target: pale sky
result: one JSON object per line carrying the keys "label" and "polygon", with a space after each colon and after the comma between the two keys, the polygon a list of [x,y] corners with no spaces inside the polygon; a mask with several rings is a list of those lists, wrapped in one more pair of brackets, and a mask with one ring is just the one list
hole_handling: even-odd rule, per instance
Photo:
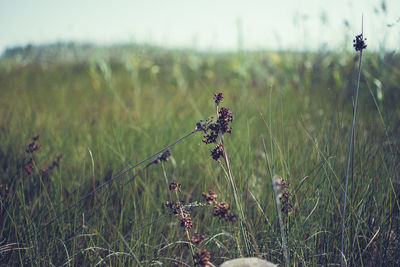
{"label": "pale sky", "polygon": [[[386,14],[382,9],[382,0],[276,0],[272,1],[252,0],[243,1],[227,0],[113,0],[72,0],[66,1],[44,0],[0,0],[0,55],[6,47],[18,45],[50,43],[60,41],[94,42],[104,44],[112,44],[122,42],[148,43],[173,48],[192,48],[204,50],[237,50],[240,44],[245,49],[319,49],[325,43],[330,48],[342,48],[346,43],[351,49],[351,39],[361,31],[361,14],[364,13],[364,33],[367,38],[368,49],[378,49],[383,46],[388,49],[400,51],[400,0],[385,0]],[[345,26],[344,20],[348,20],[348,27]]]}

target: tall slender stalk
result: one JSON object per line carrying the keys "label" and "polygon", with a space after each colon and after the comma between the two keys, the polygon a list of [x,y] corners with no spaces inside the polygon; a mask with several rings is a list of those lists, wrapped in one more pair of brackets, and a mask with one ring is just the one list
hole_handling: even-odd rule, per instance
{"label": "tall slender stalk", "polygon": [[[60,212],[56,214],[56,216],[38,230],[37,229],[38,234],[62,216],[68,211],[78,206],[78,204],[82,202],[87,199],[100,190],[104,188],[115,180],[119,178],[126,173],[142,164],[147,161],[153,158],[178,144],[180,142],[187,138],[193,134],[199,131],[196,127],[195,129],[179,139],[143,160],[136,164],[128,167],[122,170],[117,174],[105,182],[95,188],[88,193],[77,201],[72,204],[65,209]],[[124,187],[127,183],[133,180],[137,176],[135,175],[123,185]],[[146,168],[154,162],[150,162],[145,168]],[[61,201],[56,207],[58,207],[64,201]]]}
{"label": "tall slender stalk", "polygon": [[249,253],[249,249],[248,245],[246,232],[245,229],[245,225],[248,225],[247,224],[243,210],[243,209],[238,197],[237,190],[233,175],[232,174],[230,163],[228,158],[225,146],[223,140],[223,134],[221,134],[221,142],[223,145],[224,153],[223,151],[223,156],[227,170],[226,174],[227,174],[229,181],[231,185],[232,193],[234,197],[235,203],[239,211],[240,221],[240,225],[241,225],[240,229],[242,230],[242,234],[244,239],[244,243],[246,251],[246,253]]}
{"label": "tall slender stalk", "polygon": [[362,31],[360,35],[357,35],[353,45],[358,52],[359,50],[360,54],[358,68],[358,76],[357,80],[355,100],[353,108],[353,113],[352,124],[349,143],[347,162],[346,173],[345,183],[344,196],[342,214],[341,240],[341,258],[340,256],[341,262],[341,267],[344,265],[345,255],[344,236],[345,220],[346,204],[347,196],[348,180],[350,164],[352,148],[355,122],[356,117],[357,105],[359,90],[360,76],[361,72],[362,60],[362,53],[366,46],[364,42],[363,35],[363,17],[362,20]]}
{"label": "tall slender stalk", "polygon": [[272,172],[270,167],[269,158],[267,152],[264,138],[262,136],[262,139],[264,151],[266,158],[267,168],[271,178],[271,181],[274,194],[274,198],[276,206],[279,224],[280,228],[282,243],[282,248],[285,260],[285,266],[288,267],[290,266],[290,258],[289,254],[288,249],[287,250],[288,244],[287,239],[285,235],[285,231],[282,217],[280,200],[279,197],[279,190],[281,190],[277,188],[277,182],[279,178],[277,175],[272,175]]}
{"label": "tall slender stalk", "polygon": [[[236,205],[239,211],[240,221],[240,222],[242,233],[244,240],[244,244],[246,249],[246,253],[250,252],[249,251],[246,235],[245,228],[243,224],[247,224],[245,220],[245,216],[240,202],[238,197],[237,190],[234,178],[232,174],[231,166],[230,162],[228,158],[227,151],[224,142],[224,134],[221,132],[220,134],[221,142],[223,149],[223,157],[227,171],[224,172],[227,176],[231,186],[232,192],[235,202]],[[216,113],[217,119],[219,115],[218,104],[216,104]]]}

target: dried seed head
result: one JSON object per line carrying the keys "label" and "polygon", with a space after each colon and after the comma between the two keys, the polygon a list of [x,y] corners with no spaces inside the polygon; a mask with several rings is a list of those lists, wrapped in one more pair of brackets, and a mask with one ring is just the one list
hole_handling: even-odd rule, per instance
{"label": "dried seed head", "polygon": [[167,150],[161,154],[160,158],[159,156],[160,160],[161,161],[166,161],[164,162],[168,161],[168,159],[171,155],[171,153],[169,149]]}
{"label": "dried seed head", "polygon": [[165,151],[154,159],[151,163],[157,164],[161,162],[162,161],[167,162],[169,157],[171,156],[171,153],[169,149]]}
{"label": "dried seed head", "polygon": [[286,217],[289,217],[293,212],[293,208],[291,204],[287,202],[283,203],[282,201],[282,206],[281,210],[283,214],[285,214]]}
{"label": "dried seed head", "polygon": [[42,148],[41,144],[36,144],[36,141],[33,141],[27,145],[26,152],[28,153],[32,153],[36,151],[41,149]]}
{"label": "dried seed head", "polygon": [[184,213],[182,213],[181,222],[181,226],[187,228],[185,229],[189,229],[193,227],[193,224],[189,213],[182,212]]}
{"label": "dried seed head", "polygon": [[205,121],[201,120],[200,121],[196,123],[195,131],[203,131],[204,133],[208,133],[207,132],[209,128],[209,125],[213,123],[213,117],[209,117],[211,118],[207,118]]}
{"label": "dried seed head", "polygon": [[222,93],[220,92],[215,94],[214,95],[214,100],[217,106],[221,103],[219,102],[222,102],[224,98],[223,97]]}
{"label": "dried seed head", "polygon": [[214,147],[211,151],[211,155],[213,159],[220,163],[221,163],[220,158],[221,157],[223,157],[224,153],[223,145],[224,144],[220,143]]}
{"label": "dried seed head", "polygon": [[181,202],[174,202],[166,201],[165,204],[166,207],[170,208],[171,211],[176,215],[180,214],[180,211],[182,207],[183,206]]}
{"label": "dried seed head", "polygon": [[190,241],[193,243],[198,244],[202,242],[205,238],[205,236],[201,234],[197,233],[196,233],[191,237]]}
{"label": "dried seed head", "polygon": [[221,108],[218,113],[219,113],[218,121],[217,122],[219,126],[219,129],[221,133],[231,133],[232,131],[232,127],[228,126],[230,125],[228,124],[234,120],[233,115],[229,108],[223,107],[221,107]]}
{"label": "dried seed head", "polygon": [[[229,108],[222,107],[218,112],[218,117],[215,123],[210,118],[205,122],[201,121],[198,123],[196,125],[195,131],[202,131],[206,134],[202,141],[207,144],[216,143],[218,138],[219,134],[230,133],[232,132],[232,127],[228,124],[234,120],[233,115]],[[219,94],[214,94],[214,99],[217,106],[223,99],[222,93],[217,93]]]}
{"label": "dried seed head", "polygon": [[367,40],[367,38],[363,38],[363,34],[358,34],[360,35],[356,35],[354,40],[353,41],[353,47],[354,47],[356,51],[360,51],[366,48],[368,46],[365,44],[365,40]]}
{"label": "dried seed head", "polygon": [[208,131],[210,132],[206,135],[205,135],[203,140],[202,141],[207,144],[214,143],[218,142],[217,141],[219,130],[220,128],[218,124],[216,123],[212,123],[210,124],[209,124],[206,132]]}
{"label": "dried seed head", "polygon": [[195,264],[198,265],[206,267],[212,266],[211,265],[210,261],[211,257],[210,253],[205,249],[204,249],[199,252],[196,253],[194,257],[195,257]]}
{"label": "dried seed head", "polygon": [[43,174],[47,174],[51,172],[54,168],[59,167],[62,159],[62,154],[58,154],[60,155],[57,155],[56,159],[53,161],[51,165],[46,165],[44,166],[40,169]]}
{"label": "dried seed head", "polygon": [[284,181],[284,179],[276,175],[273,177],[274,183],[274,191],[276,196],[280,197],[287,189],[289,185]]}
{"label": "dried seed head", "polygon": [[215,202],[216,202],[217,196],[218,196],[214,191],[210,189],[208,194],[206,193],[202,193],[202,195],[205,199],[208,204],[210,205]]}
{"label": "dried seed head", "polygon": [[222,218],[227,218],[229,215],[231,208],[229,204],[222,202],[217,202],[214,206],[214,215],[219,217]]}
{"label": "dried seed head", "polygon": [[176,183],[178,182],[173,181],[169,186],[169,190],[171,191],[180,192],[181,194],[181,184]]}
{"label": "dried seed head", "polygon": [[32,153],[36,151],[41,149],[43,147],[40,144],[36,143],[38,141],[39,137],[39,135],[37,135],[33,137],[31,142],[27,144],[26,148],[26,152],[28,153]]}
{"label": "dried seed head", "polygon": [[289,184],[284,181],[284,179],[276,175],[274,177],[274,188],[275,194],[281,204],[281,211],[286,217],[290,216],[293,212],[293,208],[291,204],[290,203],[290,194],[289,190],[288,192]]}

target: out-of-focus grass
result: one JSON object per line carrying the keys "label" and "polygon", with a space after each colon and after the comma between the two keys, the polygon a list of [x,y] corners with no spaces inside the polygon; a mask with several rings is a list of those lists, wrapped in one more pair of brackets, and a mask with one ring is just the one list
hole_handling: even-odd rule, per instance
{"label": "out-of-focus grass", "polygon": [[[220,199],[235,204],[222,172],[210,156],[211,146],[203,145],[201,133],[193,135],[172,149],[172,161],[150,167],[122,189],[118,186],[132,176],[130,172],[64,215],[39,233],[39,229],[92,189],[117,173],[128,163],[138,162],[194,129],[196,122],[214,114],[213,93],[221,91],[226,96],[222,105],[231,107],[235,117],[233,133],[224,137],[247,219],[255,230],[256,249],[250,237],[246,239],[251,250],[248,257],[257,253],[278,264],[283,260],[272,190],[261,139],[265,138],[273,172],[282,176],[290,183],[294,213],[285,221],[292,264],[310,265],[339,263],[341,209],[347,144],[351,118],[353,89],[357,61],[355,53],[317,53],[265,52],[213,54],[155,49],[145,49],[118,59],[95,59],[79,63],[19,63],[5,58],[0,61],[0,130],[1,236],[0,251],[2,264],[88,265],[96,263],[145,266],[159,262],[170,266],[175,261],[191,264],[190,252],[184,243],[185,236],[176,217],[170,216],[143,228],[147,223],[169,212],[163,205],[169,199],[163,169],[169,181],[175,180],[182,184],[185,202],[202,201],[201,194],[211,188],[217,191]],[[400,111],[397,104],[400,100],[400,57],[396,54],[367,54],[361,80],[359,107],[348,196],[348,213],[346,235],[347,258],[352,264],[399,263],[399,165]],[[238,256],[237,239],[243,241],[233,225],[214,218],[210,208],[195,208],[192,212],[195,231],[204,233],[208,238],[205,247],[211,252],[213,264]],[[24,148],[36,134],[40,135],[41,150],[34,153],[36,167],[32,176],[25,175],[24,168],[28,159]],[[40,167],[51,163],[59,152],[63,155],[62,164],[48,175],[41,175]],[[127,240],[120,237],[132,233]]]}

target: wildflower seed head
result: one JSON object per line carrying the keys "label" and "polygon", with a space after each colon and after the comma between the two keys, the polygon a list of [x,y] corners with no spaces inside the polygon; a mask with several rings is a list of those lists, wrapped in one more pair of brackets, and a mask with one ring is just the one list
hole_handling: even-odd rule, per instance
{"label": "wildflower seed head", "polygon": [[281,210],[283,214],[287,217],[289,217],[293,212],[293,208],[291,204],[287,202],[283,203],[282,201],[282,206]]}
{"label": "wildflower seed head", "polygon": [[193,224],[189,213],[184,213],[183,211],[181,218],[181,226],[187,228],[185,229],[189,229],[193,227]]}
{"label": "wildflower seed head", "polygon": [[178,182],[173,181],[169,186],[169,190],[172,191],[178,192],[181,193],[181,184],[176,183]]}
{"label": "wildflower seed head", "polygon": [[289,186],[284,180],[284,179],[278,176],[274,176],[274,189],[276,196],[282,196],[283,193],[286,192]]}
{"label": "wildflower seed head", "polygon": [[205,267],[207,267],[211,266],[211,265],[210,261],[211,257],[210,253],[205,249],[204,249],[199,252],[196,253],[194,257],[195,259],[195,264],[198,265]]}
{"label": "wildflower seed head", "polygon": [[224,202],[219,202],[214,205],[214,215],[221,218],[228,218],[231,209],[230,205]]}
{"label": "wildflower seed head", "polygon": [[202,242],[205,238],[205,236],[201,234],[197,233],[196,233],[191,237],[190,241],[195,244],[198,244]]}
{"label": "wildflower seed head", "polygon": [[169,208],[175,215],[178,215],[179,214],[182,207],[183,206],[181,202],[174,202],[166,201],[165,204],[165,206]]}
{"label": "wildflower seed head", "polygon": [[275,194],[279,200],[281,204],[281,211],[286,217],[290,216],[293,212],[293,208],[291,204],[290,203],[290,197],[291,195],[288,189],[290,185],[286,182],[285,182],[283,178],[274,175],[274,179],[275,183],[274,188]]}
{"label": "wildflower seed head", "polygon": [[202,141],[206,144],[215,143],[217,142],[218,135],[220,127],[219,126],[217,123],[212,123],[210,124],[209,124],[206,133],[207,131],[210,132],[206,135],[204,137]]}
{"label": "wildflower seed head", "polygon": [[32,153],[36,151],[41,149],[42,148],[41,144],[36,144],[36,141],[33,141],[27,145],[26,152],[28,153]]}
{"label": "wildflower seed head", "polygon": [[208,118],[204,121],[205,120],[200,120],[200,121],[196,123],[195,131],[197,132],[198,131],[204,131],[202,132],[207,133],[210,124],[213,123],[213,118],[211,117],[209,118]]}
{"label": "wildflower seed head", "polygon": [[223,145],[220,141],[220,143],[214,147],[211,151],[211,155],[213,159],[220,163],[221,163],[220,157],[223,157],[224,153]]}
{"label": "wildflower seed head", "polygon": [[232,131],[232,127],[230,127],[228,123],[233,122],[234,118],[232,113],[229,108],[223,107],[219,110],[219,115],[217,123],[218,123],[219,127],[219,131],[222,133],[231,133]]}
{"label": "wildflower seed head", "polygon": [[367,38],[363,38],[363,34],[358,34],[360,35],[356,35],[354,40],[353,41],[353,47],[354,47],[356,51],[360,51],[366,48],[367,46],[365,42],[366,39],[367,41]]}
{"label": "wildflower seed head", "polygon": [[54,168],[59,167],[62,159],[62,154],[58,154],[56,158],[50,165],[46,165],[44,166],[40,169],[43,174],[49,174]]}
{"label": "wildflower seed head", "polygon": [[220,92],[215,94],[214,95],[214,100],[217,106],[222,102],[224,98],[223,97],[222,93]]}
{"label": "wildflower seed head", "polygon": [[205,199],[208,204],[211,205],[213,203],[215,203],[218,195],[212,190],[210,188],[209,193],[202,193],[202,195]]}
{"label": "wildflower seed head", "polygon": [[171,156],[171,153],[169,149],[165,151],[154,159],[151,163],[157,164],[163,161],[163,162],[167,162],[169,157]]}
{"label": "wildflower seed head", "polygon": [[164,162],[168,161],[168,159],[171,155],[171,153],[169,149],[167,150],[161,154],[160,159],[160,161],[166,161]]}

